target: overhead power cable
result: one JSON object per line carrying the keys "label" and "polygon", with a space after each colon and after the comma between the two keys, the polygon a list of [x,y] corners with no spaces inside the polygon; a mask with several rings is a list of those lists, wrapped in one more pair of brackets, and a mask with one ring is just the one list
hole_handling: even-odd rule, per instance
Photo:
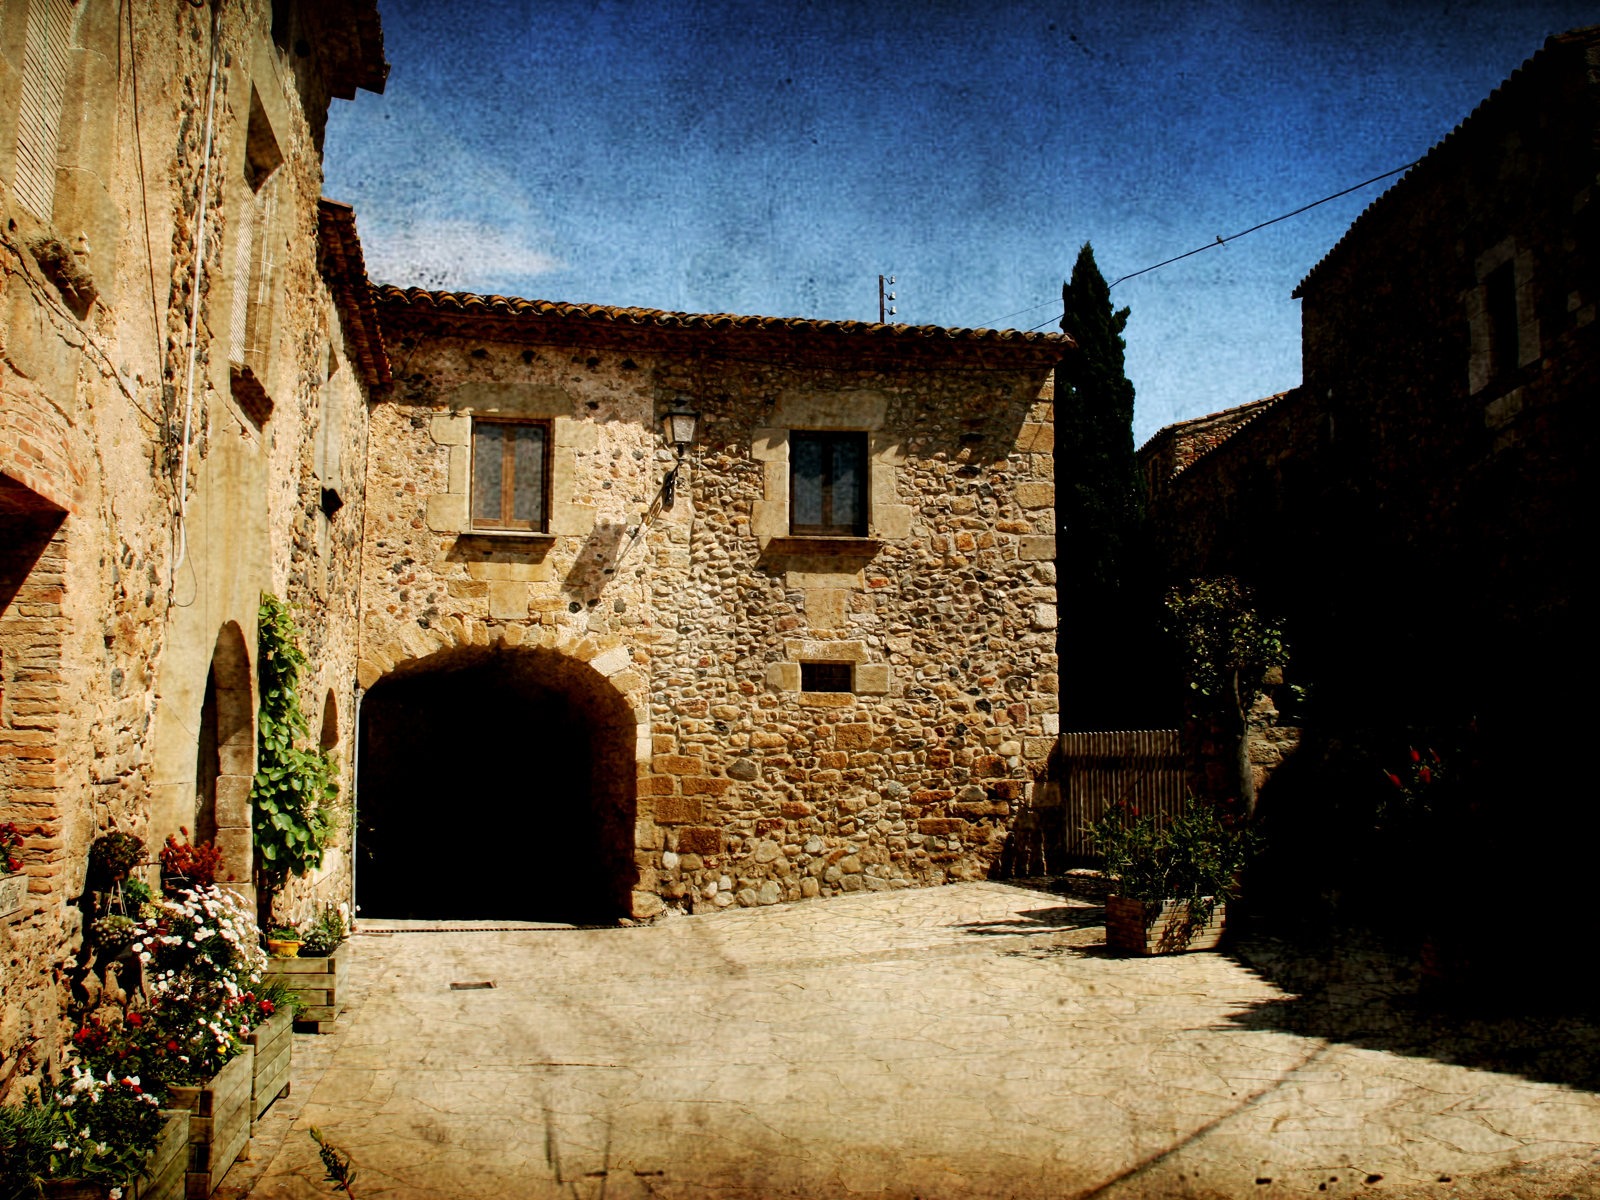
{"label": "overhead power cable", "polygon": [[1218,235],[1214,241],[1158,263],[1120,277],[1108,285],[1108,289],[1120,283],[1237,239],[1266,227],[1298,215],[1322,204],[1349,194],[1378,181],[1406,171],[1422,160],[1418,159],[1302,206],[1291,211],[1259,223],[1228,237]]}
{"label": "overhead power cable", "polygon": [[[1119,277],[1108,285],[1108,290],[1127,280],[1140,276],[1242,237],[1305,212],[1320,205],[1352,193],[1379,181],[1409,170],[1422,160],[1418,159],[1301,206],[1293,210],[1261,222],[1227,237],[1219,235],[1213,241],[1181,254]],[[1054,302],[1046,300],[998,319],[1002,321]],[[1060,319],[1052,318],[1031,328],[1029,332],[1036,331]]]}

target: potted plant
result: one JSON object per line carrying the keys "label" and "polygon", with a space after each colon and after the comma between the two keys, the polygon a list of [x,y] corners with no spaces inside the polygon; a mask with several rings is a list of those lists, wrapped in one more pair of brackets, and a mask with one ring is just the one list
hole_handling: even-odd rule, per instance
{"label": "potted plant", "polygon": [[168,835],[159,856],[162,872],[162,888],[167,895],[172,896],[193,889],[213,885],[221,858],[221,850],[213,843],[207,842],[196,845],[189,843],[187,829],[180,827],[181,841],[178,835]]}
{"label": "potted plant", "polygon": [[299,956],[293,959],[273,959],[267,966],[266,979],[292,990],[299,1000],[296,1022],[320,1032],[339,1016],[347,996],[350,948],[346,940],[348,928],[348,909],[342,904],[336,907],[326,907],[302,937]]}
{"label": "potted plant", "polygon": [[1166,823],[1121,803],[1110,807],[1090,830],[1112,884],[1107,900],[1107,946],[1126,953],[1155,954],[1214,948],[1220,939],[1227,901],[1237,894],[1239,877],[1257,838],[1249,828],[1229,828],[1213,805],[1190,797],[1182,813]]}
{"label": "potted plant", "polygon": [[294,925],[277,925],[270,928],[266,936],[266,944],[269,954],[276,958],[294,958],[300,954],[302,944],[300,935]]}

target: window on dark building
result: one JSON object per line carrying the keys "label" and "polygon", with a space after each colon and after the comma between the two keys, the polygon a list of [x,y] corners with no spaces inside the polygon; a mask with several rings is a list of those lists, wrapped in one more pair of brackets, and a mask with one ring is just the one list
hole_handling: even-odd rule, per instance
{"label": "window on dark building", "polygon": [[1514,262],[1508,260],[1489,273],[1484,280],[1486,317],[1488,322],[1490,345],[1490,371],[1492,379],[1505,380],[1511,377],[1519,362],[1519,323]]}
{"label": "window on dark building", "polygon": [[865,536],[867,532],[867,435],[862,432],[790,431],[791,490],[791,533],[799,535]]}
{"label": "window on dark building", "polygon": [[475,418],[472,425],[472,497],[471,524],[473,529],[542,532],[547,529],[549,428],[546,423]]}

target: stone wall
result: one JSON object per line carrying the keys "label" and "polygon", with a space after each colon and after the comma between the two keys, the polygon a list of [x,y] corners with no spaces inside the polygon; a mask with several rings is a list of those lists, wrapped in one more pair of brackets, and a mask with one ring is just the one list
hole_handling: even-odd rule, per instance
{"label": "stone wall", "polygon": [[[578,310],[543,321],[441,316],[437,307],[463,298],[385,290],[379,300],[398,383],[372,415],[362,606],[361,684],[373,689],[395,670],[446,669],[466,647],[551,650],[583,660],[634,713],[636,782],[632,914],[745,905],[984,876],[1003,847],[1013,806],[1028,797],[1057,733],[1051,369],[1066,340],[1049,338],[1006,354],[980,341],[932,340],[886,357],[865,334],[824,334],[800,321],[731,339],[708,327],[622,331],[608,325],[613,310]],[[488,415],[548,418],[553,438],[549,536],[492,536],[466,531],[472,418]],[[867,434],[871,481],[869,536],[825,540],[787,535],[788,429],[851,429]],[[682,464],[674,506],[661,505],[661,484],[674,459],[662,442],[661,415],[675,402],[699,411],[699,433]],[[560,803],[538,791],[539,761],[529,760],[527,787],[487,801],[461,836],[492,839],[494,804]],[[849,663],[850,691],[803,691],[803,663]]]}
{"label": "stone wall", "polygon": [[[307,623],[319,640],[313,717],[330,688],[350,711],[359,496],[322,531],[320,452],[330,446],[353,493],[364,474],[363,384],[353,383],[338,310],[316,262],[321,128],[330,94],[375,77],[322,35],[363,5],[336,4],[313,11],[261,2],[208,7],[120,5],[81,0],[54,48],[65,75],[49,111],[22,110],[29,3],[6,3],[0,24],[0,434],[0,820],[19,824],[30,893],[22,911],[0,930],[0,1093],[12,1094],[58,1061],[63,1014],[82,950],[81,896],[89,843],[111,829],[140,835],[153,855],[166,834],[197,825],[198,791],[215,779],[215,820],[230,882],[251,890],[249,781],[254,768],[255,612],[263,589],[326,611]],[[264,409],[243,406],[230,373],[230,298],[242,290],[239,215],[253,94],[284,153],[277,220],[261,227],[272,338],[262,349]],[[219,712],[217,765],[201,762],[205,713]],[[54,173],[30,173],[23,160],[54,140]],[[327,881],[331,896],[348,890],[348,871]],[[202,209],[206,251],[195,289]],[[271,36],[274,8],[280,9],[280,46]],[[328,436],[330,404],[343,423]]]}
{"label": "stone wall", "polygon": [[[1395,912],[1409,903],[1393,864],[1404,855],[1372,853],[1386,765],[1413,745],[1451,746],[1452,808],[1433,815],[1426,855],[1406,849],[1413,885],[1441,898],[1486,877],[1536,878],[1580,906],[1597,824],[1580,753],[1592,735],[1586,706],[1565,700],[1599,668],[1589,552],[1600,347],[1595,311],[1600,249],[1596,219],[1599,39],[1593,29],[1555,38],[1371,207],[1301,285],[1305,382],[1176,476],[1173,487],[1151,493],[1151,517],[1172,575],[1236,573],[1256,585],[1264,605],[1285,618],[1292,651],[1288,678],[1312,688],[1299,752],[1290,747],[1261,804],[1273,819],[1283,887],[1326,897],[1363,892]],[[1479,922],[1459,922],[1460,937],[1526,947],[1531,941],[1509,915],[1489,938]]]}

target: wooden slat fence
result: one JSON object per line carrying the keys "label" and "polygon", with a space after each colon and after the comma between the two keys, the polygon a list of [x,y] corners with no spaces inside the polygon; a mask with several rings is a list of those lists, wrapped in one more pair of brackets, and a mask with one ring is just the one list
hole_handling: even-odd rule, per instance
{"label": "wooden slat fence", "polygon": [[1121,800],[1147,813],[1170,817],[1180,813],[1186,793],[1185,769],[1179,729],[1062,733],[1052,771],[1059,781],[1062,808],[1062,856],[1068,860],[1096,860],[1088,829],[1103,814],[1107,806]]}

